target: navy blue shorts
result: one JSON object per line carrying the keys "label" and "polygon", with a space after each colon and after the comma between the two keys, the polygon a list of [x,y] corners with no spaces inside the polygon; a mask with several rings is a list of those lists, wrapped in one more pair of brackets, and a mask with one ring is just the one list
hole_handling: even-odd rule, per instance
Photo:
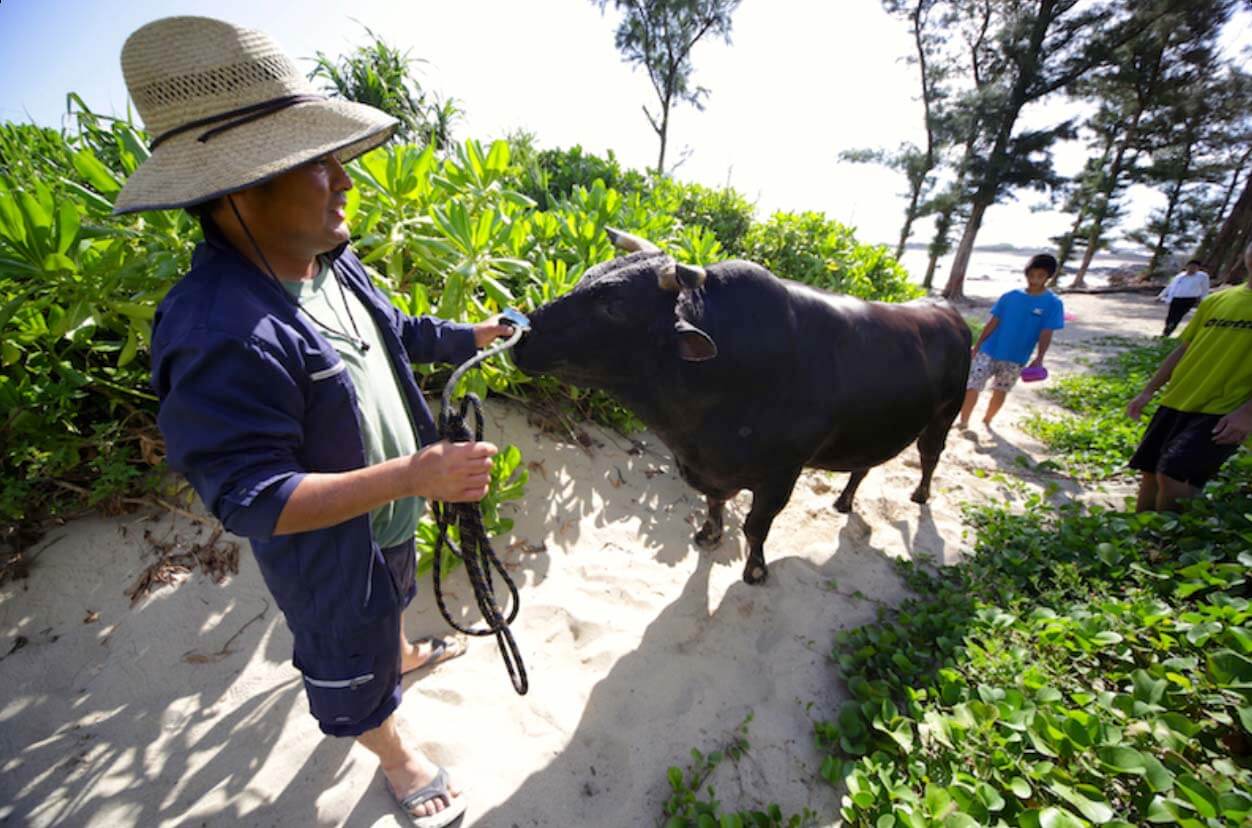
{"label": "navy blue shorts", "polygon": [[1185,412],[1162,406],[1155,413],[1138,447],[1129,462],[1130,468],[1143,472],[1162,474],[1200,489],[1219,471],[1222,464],[1238,450],[1239,445],[1221,445],[1214,443],[1211,432],[1223,415]]}
{"label": "navy blue shorts", "polygon": [[364,621],[351,637],[342,638],[303,631],[293,631],[295,640],[293,664],[302,673],[311,714],[316,718],[322,731],[331,736],[354,737],[379,727],[398,707],[402,694],[400,642],[402,612],[416,595],[414,542],[382,550],[399,601],[394,611],[380,618]]}

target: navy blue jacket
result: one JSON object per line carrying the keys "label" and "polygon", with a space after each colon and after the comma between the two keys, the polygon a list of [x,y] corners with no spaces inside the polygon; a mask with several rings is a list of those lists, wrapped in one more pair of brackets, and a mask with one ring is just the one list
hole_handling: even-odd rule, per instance
{"label": "navy blue jacket", "polygon": [[[275,524],[290,495],[307,472],[346,472],[366,465],[356,395],[339,355],[277,283],[236,251],[210,222],[205,223],[206,242],[196,248],[189,273],[161,301],[152,330],[152,384],[161,400],[158,423],[165,440],[169,467],[185,475],[206,505],[228,530],[249,539],[265,580],[293,631],[342,640],[398,607],[399,596],[371,534],[368,514],[322,530],[274,536]],[[357,257],[344,245],[329,254],[336,271],[372,314],[396,371],[422,446],[438,441],[434,420],[412,376],[411,363],[463,362],[476,352],[472,326],[402,314],[373,284]]]}

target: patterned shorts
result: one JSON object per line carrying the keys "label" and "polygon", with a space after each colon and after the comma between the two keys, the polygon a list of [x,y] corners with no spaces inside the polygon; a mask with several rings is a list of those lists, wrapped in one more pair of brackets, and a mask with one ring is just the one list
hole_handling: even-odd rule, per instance
{"label": "patterned shorts", "polygon": [[1007,392],[1011,390],[1019,379],[1023,364],[1005,360],[995,360],[983,351],[979,351],[975,356],[972,362],[966,389],[979,391],[983,390],[988,380],[992,379],[992,390]]}

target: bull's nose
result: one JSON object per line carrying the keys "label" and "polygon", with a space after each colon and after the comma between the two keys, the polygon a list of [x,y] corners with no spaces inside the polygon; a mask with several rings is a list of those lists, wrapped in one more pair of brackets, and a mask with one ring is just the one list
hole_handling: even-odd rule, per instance
{"label": "bull's nose", "polygon": [[527,370],[525,362],[527,350],[526,346],[529,338],[529,334],[525,334],[511,349],[511,354],[515,365],[520,369]]}

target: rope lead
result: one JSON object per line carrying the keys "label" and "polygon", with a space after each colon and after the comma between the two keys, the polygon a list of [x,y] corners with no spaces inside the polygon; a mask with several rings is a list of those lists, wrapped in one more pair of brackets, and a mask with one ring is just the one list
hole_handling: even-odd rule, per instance
{"label": "rope lead", "polygon": [[[434,551],[433,582],[437,605],[445,621],[458,632],[473,636],[494,636],[514,688],[520,696],[528,692],[528,676],[518,647],[509,627],[517,616],[520,606],[518,588],[491,547],[483,522],[480,503],[447,503],[435,501],[431,504],[438,530]],[[452,442],[483,441],[483,418],[480,400],[474,393],[467,393],[460,401],[459,410],[454,410],[450,400],[452,391],[462,375],[474,365],[514,345],[527,328],[522,317],[522,324],[515,324],[516,331],[505,343],[481,354],[460,366],[449,380],[444,392],[439,424],[440,438]],[[442,590],[442,560],[445,546],[463,563],[474,593],[476,603],[485,623],[484,627],[465,626],[454,619],[446,606]],[[503,580],[509,594],[509,612],[507,618],[496,598],[493,567]],[[448,533],[451,527],[456,528],[460,544],[455,543]],[[467,423],[471,407],[475,420],[472,434]]]}

